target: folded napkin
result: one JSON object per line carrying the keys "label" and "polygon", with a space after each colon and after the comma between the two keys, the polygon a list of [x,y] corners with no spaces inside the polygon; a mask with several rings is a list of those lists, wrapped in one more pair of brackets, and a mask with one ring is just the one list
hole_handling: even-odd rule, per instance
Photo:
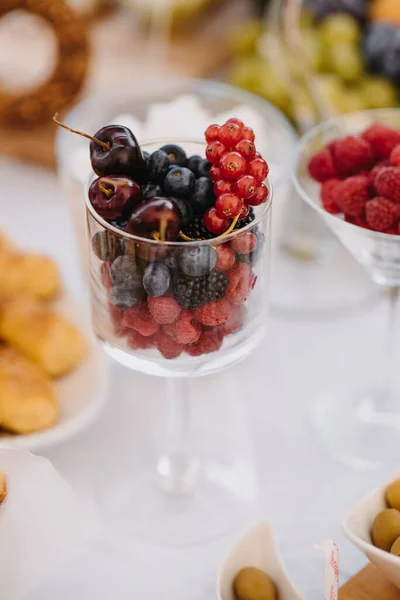
{"label": "folded napkin", "polygon": [[0,449],[0,471],[4,472],[6,477],[7,493],[5,500],[0,504],[0,598],[6,600],[23,600],[57,568],[71,560],[86,547],[88,543],[96,537],[99,529],[96,518],[83,507],[70,488],[48,460],[35,456],[27,451],[10,449]]}

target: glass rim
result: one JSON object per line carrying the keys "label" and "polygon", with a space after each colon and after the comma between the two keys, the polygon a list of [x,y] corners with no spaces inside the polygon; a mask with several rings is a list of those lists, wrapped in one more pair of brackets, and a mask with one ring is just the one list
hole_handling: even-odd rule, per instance
{"label": "glass rim", "polygon": [[296,146],[295,158],[292,173],[292,180],[298,193],[307,203],[310,206],[321,215],[324,220],[333,224],[332,229],[341,226],[349,231],[356,230],[359,232],[361,230],[367,235],[378,240],[390,241],[396,244],[396,237],[398,237],[400,243],[400,234],[396,235],[363,228],[358,225],[348,222],[325,210],[321,205],[314,202],[301,183],[301,179],[299,175],[300,164],[304,150],[309,143],[329,127],[337,123],[349,121],[353,118],[369,116],[374,117],[380,115],[398,114],[400,118],[400,108],[379,108],[354,112],[343,115],[332,117],[323,121],[317,125],[313,127],[305,134],[301,137]]}
{"label": "glass rim", "polygon": [[[230,241],[238,235],[251,229],[263,220],[270,211],[272,205],[273,189],[271,181],[267,178],[264,182],[269,192],[267,200],[256,208],[262,207],[262,210],[255,216],[254,220],[244,227],[233,231],[226,235],[220,235],[207,240],[173,241],[166,241],[162,242],[154,239],[144,238],[124,231],[112,225],[95,211],[89,200],[88,192],[89,186],[93,179],[94,175],[98,177],[93,171],[86,180],[84,191],[84,195],[86,210],[91,216],[102,228],[124,239],[131,240],[137,243],[148,244],[155,247],[165,246],[168,247],[179,247],[202,246],[211,245],[216,242],[219,244]],[[193,138],[178,138],[174,143],[184,143],[201,144],[204,148],[206,141]],[[143,141],[140,145],[142,147],[152,144],[160,144],[171,143],[170,139],[162,138]]]}

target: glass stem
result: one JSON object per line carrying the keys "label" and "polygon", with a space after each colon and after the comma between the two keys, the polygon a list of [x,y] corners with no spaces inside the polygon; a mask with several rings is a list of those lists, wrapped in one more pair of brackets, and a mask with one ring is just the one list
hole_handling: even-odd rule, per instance
{"label": "glass stem", "polygon": [[188,494],[196,487],[199,463],[192,453],[191,442],[191,405],[188,390],[188,380],[184,378],[172,378],[168,377],[165,381],[166,387],[166,421],[164,450],[158,461],[157,469],[163,490],[167,493],[177,495]]}
{"label": "glass stem", "polygon": [[400,410],[395,393],[395,379],[397,372],[397,327],[399,319],[399,307],[400,287],[391,287],[387,289],[387,302],[388,308],[387,313],[387,328],[385,346],[382,356],[383,361],[382,366],[382,379],[380,383],[383,388],[383,395],[381,405],[378,409],[384,412],[399,412]]}

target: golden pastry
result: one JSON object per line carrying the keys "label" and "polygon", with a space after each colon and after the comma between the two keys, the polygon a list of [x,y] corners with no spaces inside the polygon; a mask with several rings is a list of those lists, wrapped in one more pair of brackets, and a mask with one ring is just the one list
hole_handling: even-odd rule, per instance
{"label": "golden pastry", "polygon": [[58,417],[58,408],[52,383],[39,367],[12,348],[3,345],[0,349],[0,426],[14,433],[24,434],[48,428],[56,422]]}
{"label": "golden pastry", "polygon": [[0,504],[3,502],[7,494],[6,477],[4,472],[0,472]]}
{"label": "golden pastry", "polygon": [[37,298],[43,300],[49,300],[58,296],[61,290],[61,282],[57,266],[52,260],[46,257],[35,254],[25,254],[9,252],[0,257],[0,275],[1,279],[0,298],[4,298],[14,294],[23,293],[31,294]]}
{"label": "golden pastry", "polygon": [[85,352],[85,346],[82,337],[76,327],[59,315],[31,297],[25,296],[11,297],[2,302],[0,306],[0,337],[38,364],[43,369],[45,373],[53,377],[57,377],[65,374],[77,365],[83,357]]}

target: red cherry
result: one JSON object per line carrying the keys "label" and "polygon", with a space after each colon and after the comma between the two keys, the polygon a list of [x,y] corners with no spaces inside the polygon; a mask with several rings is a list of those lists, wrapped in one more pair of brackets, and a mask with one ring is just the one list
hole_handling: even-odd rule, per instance
{"label": "red cherry", "polygon": [[239,216],[239,220],[241,220],[248,216],[250,210],[249,205],[245,202],[243,202],[242,208]]}
{"label": "red cherry", "polygon": [[236,195],[232,193],[226,193],[219,196],[218,197],[215,203],[215,207],[218,217],[223,218],[233,218],[240,214],[241,209],[242,205],[242,200]]}
{"label": "red cherry", "polygon": [[223,144],[228,148],[234,148],[236,145],[242,138],[241,128],[237,124],[230,122],[232,123],[227,123],[220,128],[218,137],[219,141]]}
{"label": "red cherry", "polygon": [[229,225],[229,220],[225,219],[226,218],[221,218],[217,215],[215,207],[210,207],[206,212],[204,216],[204,224],[208,231],[217,235],[221,234],[228,229]]}
{"label": "red cherry", "polygon": [[233,192],[237,194],[241,198],[247,200],[252,197],[257,187],[257,183],[254,177],[250,175],[244,175],[233,184]]}
{"label": "red cherry", "polygon": [[210,163],[214,164],[214,165],[218,164],[223,155],[226,153],[226,148],[218,139],[209,143],[206,148],[206,157]]}
{"label": "red cherry", "polygon": [[232,152],[228,152],[221,157],[219,165],[221,169],[221,173],[222,177],[229,179],[238,179],[245,174],[247,166],[246,161],[242,155],[237,152],[233,151]]}
{"label": "red cherry", "polygon": [[214,189],[213,187],[214,195],[217,197],[221,195],[222,194],[230,192],[232,187],[232,182],[228,181],[229,180],[220,179],[214,183]]}
{"label": "red cherry", "polygon": [[235,123],[237,125],[241,128],[245,127],[244,126],[244,122],[237,118],[231,118],[227,120],[226,123]]}
{"label": "red cherry", "polygon": [[205,134],[205,138],[208,143],[209,143],[218,139],[218,136],[220,128],[219,125],[213,124],[206,129]]}
{"label": "red cherry", "polygon": [[256,149],[254,144],[251,140],[243,139],[236,145],[236,151],[237,151],[248,161],[250,161],[255,157],[256,153]]}
{"label": "red cherry", "polygon": [[253,206],[257,206],[261,204],[267,199],[269,192],[267,187],[263,184],[260,185],[260,186],[256,188],[254,195],[248,200],[248,203]]}
{"label": "red cherry", "polygon": [[253,176],[258,184],[261,184],[266,178],[268,174],[269,170],[268,166],[265,160],[259,157],[256,157],[249,163],[247,171],[248,174]]}
{"label": "red cherry", "polygon": [[215,246],[215,250],[217,255],[217,261],[215,267],[215,269],[221,272],[227,271],[232,267],[235,262],[235,252],[227,244],[223,244],[216,247]]}
{"label": "red cherry", "polygon": [[221,179],[221,169],[217,165],[213,165],[210,169],[209,173],[211,181],[215,182]]}
{"label": "red cherry", "polygon": [[245,139],[249,140],[253,142],[254,142],[255,138],[255,135],[253,130],[249,127],[243,127],[242,130],[242,138]]}

